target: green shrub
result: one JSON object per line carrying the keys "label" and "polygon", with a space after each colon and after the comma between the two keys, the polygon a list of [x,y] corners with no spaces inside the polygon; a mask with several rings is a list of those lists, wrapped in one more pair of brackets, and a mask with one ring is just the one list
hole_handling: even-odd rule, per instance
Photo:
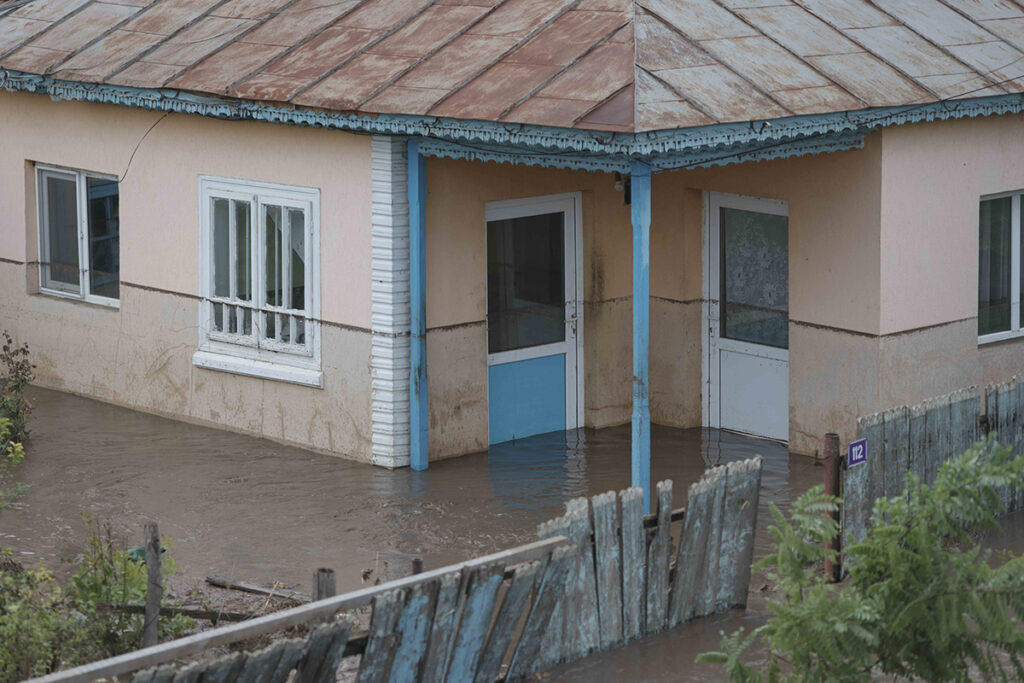
{"label": "green shrub", "polygon": [[29,349],[28,344],[16,345],[9,334],[5,330],[2,334],[3,341],[0,345],[0,416],[10,419],[10,439],[17,442],[23,442],[28,436],[27,422],[32,408],[31,402],[25,397],[25,390],[34,378],[34,366],[29,359]]}
{"label": "green shrub", "polygon": [[13,439],[13,424],[10,418],[0,417],[0,513],[10,503],[21,497],[27,489],[24,485],[14,482],[12,471],[24,458],[25,454],[23,445]]}
{"label": "green shrub", "polygon": [[[140,645],[144,615],[112,610],[104,607],[108,605],[145,605],[148,580],[148,566],[134,560],[128,551],[115,548],[108,531],[90,538],[84,559],[72,579],[68,589],[68,597],[74,609],[85,618],[83,627],[74,634],[76,641],[72,648],[81,662],[112,656],[136,649]],[[159,636],[161,640],[177,638],[194,625],[191,619],[178,615],[159,619]],[[163,555],[161,568],[165,586],[169,577],[176,573],[173,558]]]}
{"label": "green shrub", "polygon": [[[110,609],[110,605],[144,605],[148,578],[146,566],[133,560],[127,551],[116,549],[108,532],[90,538],[84,558],[64,592],[48,570],[0,569],[0,683],[8,683],[128,652],[140,647],[144,615]],[[180,615],[172,617],[162,616],[159,621],[160,640],[178,638],[195,625],[191,619]],[[173,559],[164,556],[161,569],[165,580],[175,572]]]}
{"label": "green shrub", "polygon": [[52,670],[60,660],[62,640],[71,626],[68,613],[61,608],[63,595],[52,574],[47,569],[0,572],[0,681],[18,681],[45,674]]}
{"label": "green shrub", "polygon": [[[933,485],[924,485],[915,474],[908,474],[903,495],[875,501],[871,527],[864,540],[846,548],[849,575],[842,584],[828,585],[819,562],[836,554],[823,548],[825,541],[837,535],[836,523],[826,514],[836,509],[838,501],[816,486],[795,501],[788,520],[773,506],[774,525],[769,528],[775,550],[757,565],[778,588],[779,597],[769,601],[770,620],[750,634],[723,635],[722,651],[700,655],[697,661],[723,664],[731,681],[868,681],[880,673],[891,677],[932,681],[967,681],[973,673],[985,680],[1024,680],[1024,557],[998,557],[979,546],[971,533],[997,525],[996,517],[1006,510],[998,494],[1001,487],[1024,485],[1024,458],[1011,458],[1011,450],[990,440],[943,464]],[[759,670],[741,662],[743,653],[758,639],[768,648],[767,660]]]}

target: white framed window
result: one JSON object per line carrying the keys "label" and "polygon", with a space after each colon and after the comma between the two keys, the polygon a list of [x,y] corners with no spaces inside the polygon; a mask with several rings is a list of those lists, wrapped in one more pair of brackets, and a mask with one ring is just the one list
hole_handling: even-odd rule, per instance
{"label": "white framed window", "polygon": [[984,196],[980,201],[979,218],[979,288],[978,329],[980,344],[1014,338],[1024,335],[1021,324],[1021,202],[1022,192]]}
{"label": "white framed window", "polygon": [[37,211],[39,239],[40,292],[115,307],[119,306],[119,190],[117,177],[97,173],[36,164]]}
{"label": "white framed window", "polygon": [[201,176],[199,180],[200,216],[200,345],[193,362],[201,367],[322,387],[320,347],[319,212],[320,190],[224,178]]}

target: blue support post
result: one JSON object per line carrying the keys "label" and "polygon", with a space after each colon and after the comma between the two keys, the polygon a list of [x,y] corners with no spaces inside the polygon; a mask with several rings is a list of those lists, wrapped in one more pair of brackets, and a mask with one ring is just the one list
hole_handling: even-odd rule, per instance
{"label": "blue support post", "polygon": [[633,287],[632,296],[633,318],[633,396],[631,460],[632,485],[643,487],[645,511],[651,512],[650,437],[649,375],[650,305],[650,273],[651,176],[650,166],[639,162],[633,162],[631,168],[631,214],[633,233]]}
{"label": "blue support post", "polygon": [[410,379],[410,463],[413,470],[426,470],[429,464],[428,449],[428,390],[426,360],[426,294],[425,290],[426,268],[425,229],[426,175],[425,159],[419,152],[419,142],[411,138],[408,143],[408,195],[410,234],[409,247],[410,269],[411,356]]}

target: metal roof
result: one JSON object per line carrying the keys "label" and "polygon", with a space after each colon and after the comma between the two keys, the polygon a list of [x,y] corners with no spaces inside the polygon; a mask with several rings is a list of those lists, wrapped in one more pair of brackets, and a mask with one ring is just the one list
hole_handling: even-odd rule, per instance
{"label": "metal roof", "polygon": [[1024,73],[1024,0],[434,0],[11,0],[0,4],[0,67],[66,80],[184,91],[358,114],[407,114],[621,132],[684,128],[1022,92]]}

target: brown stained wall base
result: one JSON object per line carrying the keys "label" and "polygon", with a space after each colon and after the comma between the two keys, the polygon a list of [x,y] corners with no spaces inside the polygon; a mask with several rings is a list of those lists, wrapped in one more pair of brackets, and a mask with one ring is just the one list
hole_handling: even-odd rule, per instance
{"label": "brown stained wall base", "polygon": [[24,267],[0,263],[0,291],[16,294],[0,298],[0,329],[9,329],[18,343],[28,343],[35,363],[36,384],[173,419],[253,435],[316,451],[366,461],[370,460],[370,421],[369,332],[325,325],[322,329],[324,388],[318,389],[197,368],[191,363],[198,339],[196,302],[192,298],[126,286],[122,287],[119,310],[46,295],[24,295]]}

